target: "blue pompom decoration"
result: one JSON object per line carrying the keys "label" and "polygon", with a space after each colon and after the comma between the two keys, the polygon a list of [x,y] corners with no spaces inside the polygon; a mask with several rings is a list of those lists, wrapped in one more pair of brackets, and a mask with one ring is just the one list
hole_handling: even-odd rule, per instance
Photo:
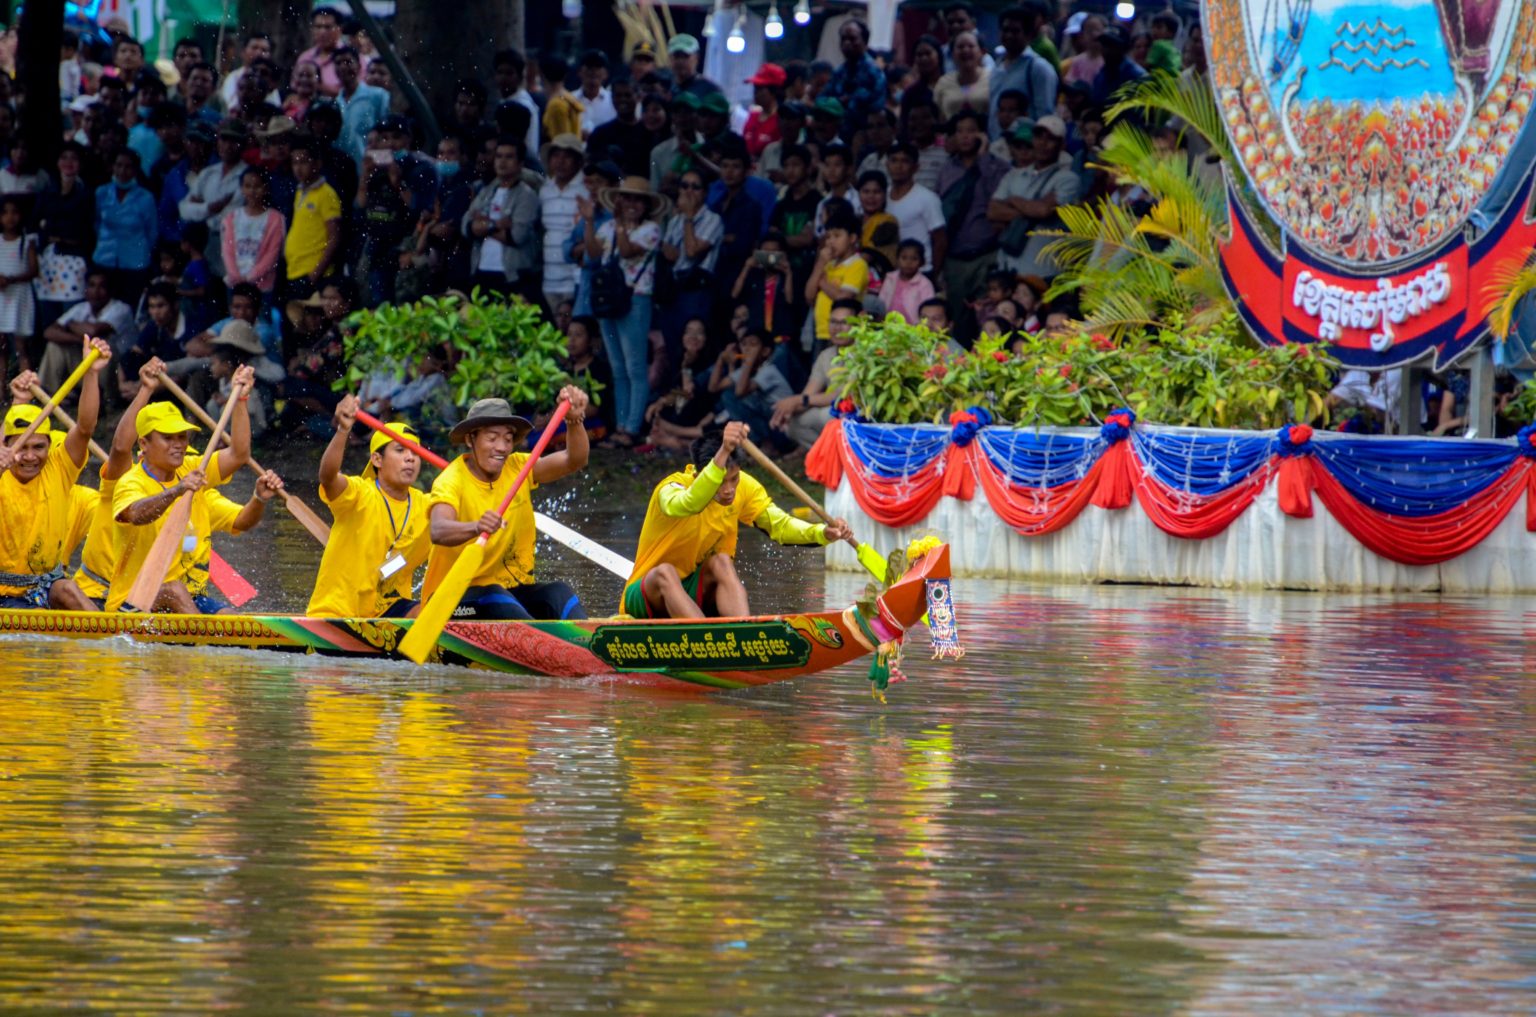
{"label": "blue pompom decoration", "polygon": [[1313,431],[1310,426],[1302,424],[1289,424],[1278,430],[1279,446],[1278,453],[1284,457],[1298,457],[1313,454],[1312,439]]}
{"label": "blue pompom decoration", "polygon": [[1115,444],[1128,438],[1136,418],[1135,412],[1128,408],[1122,407],[1109,414],[1100,429],[1100,435],[1108,443]]}
{"label": "blue pompom decoration", "polygon": [[1517,449],[1521,455],[1530,458],[1536,458],[1536,423],[1532,423],[1521,428],[1517,433]]}

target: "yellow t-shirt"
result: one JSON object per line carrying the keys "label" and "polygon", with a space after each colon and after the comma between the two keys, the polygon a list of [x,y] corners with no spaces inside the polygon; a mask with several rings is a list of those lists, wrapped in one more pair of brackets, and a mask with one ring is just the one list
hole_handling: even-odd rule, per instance
{"label": "yellow t-shirt", "polygon": [[[488,540],[483,565],[469,585],[500,585],[509,589],[533,582],[536,530],[530,494],[536,486],[530,476],[520,489],[505,514],[506,525]],[[498,479],[489,485],[471,474],[465,455],[459,456],[437,477],[428,500],[428,510],[442,503],[453,507],[459,521],[472,521],[497,508],[528,457],[527,453],[514,453],[507,460]],[[423,599],[430,597],[464,549],[472,542],[453,547],[432,545],[422,591]]]}
{"label": "yellow t-shirt", "polygon": [[86,596],[99,601],[104,600],[107,590],[104,580],[110,580],[115,562],[114,550],[113,496],[118,480],[101,477],[96,501],[90,519],[81,554],[81,563],[72,578]]}
{"label": "yellow t-shirt", "polygon": [[[69,555],[70,511],[75,483],[86,463],[73,463],[62,444],[54,444],[39,474],[26,484],[17,480],[13,469],[0,474],[0,572],[22,575],[42,575],[67,562]],[[0,585],[0,596],[21,596],[29,588]]]}
{"label": "yellow t-shirt", "polygon": [[76,483],[71,491],[68,528],[64,554],[66,560],[73,555],[75,549],[79,547],[85,539],[98,510],[101,499],[100,492]]}
{"label": "yellow t-shirt", "polygon": [[307,275],[317,267],[325,248],[327,240],[326,224],[341,217],[341,205],[336,193],[327,183],[322,181],[310,189],[300,189],[295,198],[293,216],[284,244],[288,280],[297,279]]}
{"label": "yellow t-shirt", "polygon": [[[847,295],[849,299],[862,300],[868,287],[870,275],[868,266],[862,256],[856,254],[843,261],[829,265],[824,272],[827,280],[836,285],[852,288],[853,292]],[[825,292],[818,292],[814,309],[816,338],[825,339],[830,336],[830,317],[833,301]]]}
{"label": "yellow t-shirt", "polygon": [[[696,475],[692,465],[663,479],[653,491],[642,527],[634,568],[628,582],[638,579],[660,564],[669,563],[685,578],[716,553],[735,555],[740,524],[752,525],[772,502],[762,485],[746,473],[740,474],[735,497],[730,505],[722,505],[713,498],[725,476],[724,471],[711,461]],[[692,508],[671,496],[687,494],[691,489],[695,496],[709,498],[701,509],[681,515],[672,514]]]}
{"label": "yellow t-shirt", "polygon": [[[346,476],[346,490],[335,499],[329,499],[322,484],[319,498],[330,507],[335,522],[323,554],[313,593],[305,613],[310,617],[380,618],[395,601],[411,598],[414,571],[427,560],[431,547],[426,495],[412,488],[405,503],[386,497],[375,481],[356,476]],[[398,551],[407,563],[387,580],[381,579],[380,566]]]}
{"label": "yellow t-shirt", "polygon": [[581,137],[581,119],[586,107],[569,92],[565,92],[548,101],[542,117],[542,123],[545,139],[553,139],[563,134],[573,134]]}
{"label": "yellow t-shirt", "polygon": [[[134,526],[118,521],[117,517],[138,501],[160,493],[197,468],[203,462],[204,456],[188,454],[172,478],[164,483],[149,474],[141,460],[117,482],[112,495],[114,564],[106,604],[107,611],[117,611],[125,600],[169,512],[169,508],[149,524]],[[181,581],[193,595],[202,592],[208,581],[208,565],[212,532],[230,532],[241,508],[212,489],[228,482],[219,474],[216,454],[207,468],[207,485],[193,496],[188,532],[196,537],[196,546],[192,552],[177,551],[167,572],[166,581]]]}

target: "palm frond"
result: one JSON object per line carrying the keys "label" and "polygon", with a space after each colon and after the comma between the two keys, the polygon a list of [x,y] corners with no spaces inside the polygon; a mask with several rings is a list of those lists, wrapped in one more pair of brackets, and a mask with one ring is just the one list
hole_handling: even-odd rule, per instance
{"label": "palm frond", "polygon": [[1536,293],[1536,252],[1524,259],[1511,259],[1495,267],[1483,292],[1485,314],[1488,318],[1490,329],[1501,339],[1506,339],[1513,329],[1518,306],[1530,293]]}
{"label": "palm frond", "polygon": [[1203,138],[1230,167],[1238,165],[1220,111],[1208,82],[1203,78],[1154,73],[1122,89],[1107,112],[1110,123],[1130,112],[1160,112],[1176,118]]}

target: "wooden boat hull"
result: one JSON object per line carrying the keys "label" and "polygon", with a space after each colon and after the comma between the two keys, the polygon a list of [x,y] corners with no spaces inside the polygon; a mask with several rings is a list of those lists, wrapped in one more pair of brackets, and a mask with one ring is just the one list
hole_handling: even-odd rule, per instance
{"label": "wooden boat hull", "polygon": [[[850,610],[687,622],[667,620],[595,619],[563,621],[450,622],[439,640],[432,661],[520,675],[556,677],[618,677],[651,684],[729,689],[762,685],[824,671],[867,655],[872,648]],[[326,619],[271,615],[189,615],[73,612],[46,610],[0,610],[0,634],[29,634],[81,639],[129,638],[137,642],[174,645],[233,646],[367,659],[405,660],[396,647],[412,622],[404,619]],[[877,612],[885,627],[905,630],[917,622],[925,610],[925,579],[949,578],[948,548],[945,544],[925,554],[877,601]]]}

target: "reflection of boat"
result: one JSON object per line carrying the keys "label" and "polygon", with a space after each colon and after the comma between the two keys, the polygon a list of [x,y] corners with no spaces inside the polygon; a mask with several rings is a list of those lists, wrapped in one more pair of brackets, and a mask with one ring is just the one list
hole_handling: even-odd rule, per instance
{"label": "reflection of boat", "polygon": [[[761,685],[818,672],[860,658],[917,622],[926,609],[925,580],[949,578],[948,545],[940,545],[923,556],[877,600],[868,617],[859,608],[806,614],[694,621],[615,619],[518,622],[449,622],[434,652],[434,661],[514,674],[556,677],[621,676],[651,684],[735,688]],[[315,619],[284,616],[232,615],[159,615],[13,610],[0,610],[0,633],[103,639],[124,636],[137,642],[199,646],[228,646],[317,653],[345,657],[404,660],[394,649],[411,623],[402,619]]]}

